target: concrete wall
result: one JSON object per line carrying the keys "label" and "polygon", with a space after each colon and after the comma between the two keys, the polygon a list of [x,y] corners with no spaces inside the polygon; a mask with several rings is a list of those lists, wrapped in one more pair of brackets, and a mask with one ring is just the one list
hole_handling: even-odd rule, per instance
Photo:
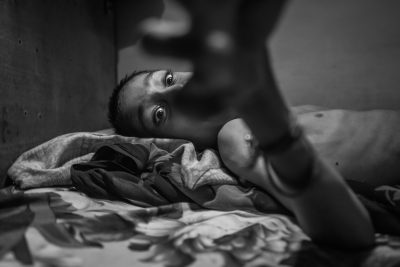
{"label": "concrete wall", "polygon": [[[289,4],[280,26],[274,36],[271,45],[276,75],[284,93],[292,105],[309,104],[321,105],[330,107],[362,109],[381,108],[400,108],[400,0],[291,0]],[[184,62],[162,58],[158,59],[144,54],[137,42],[137,32],[132,28],[130,32],[126,30],[123,35],[119,34],[120,44],[118,52],[118,77],[121,78],[134,69],[173,67],[178,70],[184,70],[190,67]],[[158,7],[152,16],[172,18],[180,12],[171,0],[165,0],[164,11],[162,11],[162,1],[151,1],[153,5]],[[132,17],[138,16],[133,12],[128,16],[118,16],[119,24],[133,26]],[[136,36],[135,42],[126,41],[131,34]],[[144,14],[140,9],[136,9],[137,14]],[[140,0],[134,2],[146,2],[146,0]]]}
{"label": "concrete wall", "polygon": [[109,127],[106,118],[106,109],[109,94],[116,81],[114,33],[114,16],[109,1],[102,0],[0,0],[0,181],[4,176],[7,166],[23,151],[60,134],[76,131],[89,131]]}

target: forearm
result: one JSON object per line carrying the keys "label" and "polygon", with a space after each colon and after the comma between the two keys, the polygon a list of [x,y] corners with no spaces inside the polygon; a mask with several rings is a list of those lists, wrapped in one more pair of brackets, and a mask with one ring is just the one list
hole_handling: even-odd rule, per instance
{"label": "forearm", "polygon": [[[302,145],[295,146],[282,154],[274,157],[274,172],[287,175],[286,170],[291,170],[293,175],[291,179],[303,179],[305,175],[302,170],[293,165],[307,156],[312,162],[311,179],[306,188],[299,192],[288,191],[288,188],[280,184],[280,177],[276,178],[273,184],[269,165],[271,160],[260,154],[254,159],[252,149],[244,142],[243,138],[250,129],[239,125],[245,125],[236,120],[225,125],[219,136],[219,149],[222,158],[227,167],[240,177],[257,185],[272,195],[294,213],[300,225],[313,240],[343,248],[359,248],[369,246],[373,241],[373,231],[369,217],[366,211],[354,194],[346,185],[341,177],[329,166],[318,157],[314,157],[307,148]],[[307,163],[306,173],[310,173]]]}
{"label": "forearm", "polygon": [[[286,151],[276,155],[264,158],[265,166],[269,171],[263,180],[264,187],[292,210],[303,229],[313,240],[339,247],[356,248],[370,246],[373,242],[373,228],[368,214],[365,208],[354,194],[348,187],[343,179],[335,169],[329,165],[315,153],[306,139],[304,139]],[[287,189],[284,184],[278,183],[289,179],[305,179],[306,187],[299,192],[294,192],[294,196],[288,196],[281,191]],[[276,174],[279,177],[271,177]],[[268,168],[266,164],[270,165]]]}
{"label": "forearm", "polygon": [[[268,154],[269,151],[264,151],[264,155],[259,160],[253,172],[260,180],[259,184],[292,210],[306,233],[310,235],[312,239],[326,243],[351,247],[361,247],[371,245],[373,241],[373,228],[368,213],[351,190],[347,186],[338,172],[333,168],[325,163],[314,150],[306,138],[301,135],[293,144],[283,150],[276,153]],[[240,107],[239,111],[262,147],[268,147],[275,142],[292,131],[294,120],[278,90],[266,58],[265,62],[261,62],[256,66],[267,71],[267,75],[258,86],[265,87],[254,90]],[[308,184],[293,196],[289,197],[279,189],[292,190],[285,182],[296,184],[302,183],[305,178]],[[280,177],[275,177],[278,183],[282,180],[282,184],[271,183],[271,178],[268,172],[268,164]]]}
{"label": "forearm", "polygon": [[289,129],[292,117],[290,111],[285,102],[278,88],[270,65],[268,52],[264,45],[249,51],[244,51],[240,54],[244,57],[240,60],[242,63],[237,71],[238,88],[244,88],[248,93],[242,95],[237,106],[238,111],[240,115],[246,122],[258,140],[268,143],[276,141],[277,137],[283,136]]}

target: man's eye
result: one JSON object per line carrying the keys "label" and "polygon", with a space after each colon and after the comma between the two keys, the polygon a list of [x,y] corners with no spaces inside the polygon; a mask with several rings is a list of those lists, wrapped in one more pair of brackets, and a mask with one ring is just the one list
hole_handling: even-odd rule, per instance
{"label": "man's eye", "polygon": [[165,77],[165,85],[168,87],[173,85],[174,83],[174,77],[172,73],[173,72],[168,72]]}
{"label": "man's eye", "polygon": [[159,125],[165,120],[166,116],[166,111],[165,107],[160,106],[156,108],[155,109],[153,113],[153,120],[154,124],[158,126]]}

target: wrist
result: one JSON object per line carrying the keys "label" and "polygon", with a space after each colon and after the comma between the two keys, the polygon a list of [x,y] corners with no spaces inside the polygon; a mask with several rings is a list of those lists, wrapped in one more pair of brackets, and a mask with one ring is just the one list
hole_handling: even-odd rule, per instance
{"label": "wrist", "polygon": [[264,140],[259,142],[258,146],[263,152],[266,156],[272,157],[289,151],[297,145],[301,144],[304,138],[302,129],[293,119],[289,119],[289,123],[286,130],[285,130],[278,136],[272,141],[268,140]]}
{"label": "wrist", "polygon": [[311,184],[315,177],[315,165],[318,158],[316,155],[314,150],[311,145],[305,137],[301,135],[298,139],[279,151],[275,151],[266,155],[268,160],[268,170],[271,182],[275,188],[283,194],[289,196],[295,196],[301,194]]}

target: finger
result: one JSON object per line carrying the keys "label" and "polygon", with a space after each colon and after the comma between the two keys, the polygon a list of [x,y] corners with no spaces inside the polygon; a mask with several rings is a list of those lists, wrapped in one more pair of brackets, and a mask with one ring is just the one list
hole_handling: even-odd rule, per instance
{"label": "finger", "polygon": [[144,35],[142,41],[143,47],[148,52],[156,55],[169,56],[184,58],[188,58],[192,56],[194,52],[198,50],[196,42],[193,41],[188,34],[189,32],[189,27],[187,24],[180,22],[170,22],[151,19],[153,20],[148,20],[143,23],[140,28]]}
{"label": "finger", "polygon": [[194,58],[199,50],[198,44],[192,40],[189,36],[173,37],[169,37],[153,35],[145,35],[142,40],[142,44],[144,48],[148,53],[161,56],[168,56],[187,59]]}
{"label": "finger", "polygon": [[191,30],[194,31],[194,35],[198,35],[198,37],[204,37],[207,33],[215,31],[225,31],[231,33],[233,30],[234,22],[236,19],[237,12],[239,5],[242,0],[200,0],[202,1],[194,0],[177,0],[187,11],[191,18]]}
{"label": "finger", "polygon": [[189,24],[183,21],[169,21],[157,19],[147,19],[140,24],[139,28],[143,33],[156,35],[161,37],[162,36],[166,37],[167,36],[181,36],[188,33],[190,29]]}
{"label": "finger", "polygon": [[273,31],[276,27],[282,15],[287,0],[251,0],[249,1],[242,1],[239,10],[240,13],[238,17],[237,26],[241,41],[246,41],[250,43],[260,41],[260,40],[264,41],[269,38]]}

